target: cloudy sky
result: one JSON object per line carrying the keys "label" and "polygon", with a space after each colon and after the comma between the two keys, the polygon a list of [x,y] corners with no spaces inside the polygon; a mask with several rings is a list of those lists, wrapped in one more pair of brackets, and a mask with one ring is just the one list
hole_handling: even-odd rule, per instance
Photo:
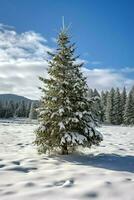
{"label": "cloudy sky", "polygon": [[129,0],[108,1],[104,0],[100,1],[96,0],[81,0],[63,1],[59,0],[55,1],[49,0],[20,1],[14,0],[10,1],[6,0],[1,0],[0,13],[0,93],[10,93],[22,95],[34,99],[40,99],[40,93],[38,89],[39,84],[38,76],[47,76],[47,50],[52,51],[55,47],[55,40],[60,26],[61,18],[64,14],[67,23],[72,22],[71,31],[72,41],[76,41],[77,48],[76,53],[80,55],[80,61],[85,61],[85,66],[82,70],[87,77],[87,82],[90,87],[97,88],[98,90],[107,89],[114,87],[121,87],[125,86],[129,89],[134,83],[134,58],[133,54],[134,50],[134,31],[133,24],[134,20],[133,5],[133,1]]}

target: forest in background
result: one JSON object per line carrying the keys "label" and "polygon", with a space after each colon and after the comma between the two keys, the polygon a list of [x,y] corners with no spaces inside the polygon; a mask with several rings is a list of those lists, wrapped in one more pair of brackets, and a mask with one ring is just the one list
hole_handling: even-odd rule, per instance
{"label": "forest in background", "polygon": [[9,99],[2,100],[4,99],[1,100],[0,98],[0,118],[6,118],[4,119],[15,118],[24,118],[37,119],[37,113],[36,108],[40,107],[39,106],[39,101],[29,100],[23,100],[22,101],[23,97],[18,100],[14,99],[10,100],[11,99],[7,100]]}
{"label": "forest in background", "polygon": [[[94,98],[95,102],[92,106],[92,110],[98,122],[106,124],[120,125],[122,124],[129,125],[133,125],[134,123],[134,85],[129,92],[127,94],[125,86],[122,92],[119,88],[111,88],[111,90],[110,91],[106,91],[98,92],[97,89],[89,89],[88,94],[88,98]],[[0,118],[15,118],[19,117],[24,118],[37,119],[37,110],[36,110],[39,106],[39,101],[25,100],[21,100],[21,99],[17,101],[15,100],[11,100],[5,99],[7,100],[1,100],[0,98]]]}

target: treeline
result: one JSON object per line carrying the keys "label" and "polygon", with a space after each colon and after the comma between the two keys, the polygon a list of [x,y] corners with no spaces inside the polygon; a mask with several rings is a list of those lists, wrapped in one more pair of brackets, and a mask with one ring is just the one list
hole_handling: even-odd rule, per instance
{"label": "treeline", "polygon": [[39,105],[40,104],[36,101],[27,101],[21,100],[23,101],[18,102],[11,100],[7,101],[0,101],[0,118],[17,118],[15,117],[27,118],[36,119],[37,117],[37,113],[36,109]]}
{"label": "treeline", "polygon": [[124,87],[123,91],[120,91],[119,88],[113,88],[109,91],[102,91],[100,94],[96,89],[94,90],[90,89],[89,92],[88,96],[91,98],[98,97],[96,100],[95,104],[93,106],[93,112],[96,116],[99,121],[103,123],[117,125],[125,124],[126,125],[134,125],[134,85],[129,92],[127,95],[126,88]]}
{"label": "treeline", "polygon": [[[134,85],[128,93],[127,94],[125,86],[122,91],[118,88],[113,88],[112,87],[110,91],[103,91],[100,93],[95,89],[89,89],[88,96],[90,98],[95,98],[96,100],[92,107],[92,111],[99,122],[107,124],[119,125],[123,124],[128,125],[134,125]],[[21,100],[23,101],[18,102],[11,100],[9,101],[0,101],[0,118],[13,118],[20,117],[24,118],[37,119],[37,110],[36,110],[39,106],[39,102],[37,101],[27,101]]]}

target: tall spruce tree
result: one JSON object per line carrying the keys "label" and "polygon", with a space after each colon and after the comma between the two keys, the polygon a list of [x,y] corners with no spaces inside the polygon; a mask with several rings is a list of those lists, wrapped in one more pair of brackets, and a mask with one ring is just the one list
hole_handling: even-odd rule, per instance
{"label": "tall spruce tree", "polygon": [[94,119],[91,112],[91,105],[93,102],[87,98],[88,89],[86,84],[86,80],[81,71],[82,64],[76,64],[76,58],[74,54],[75,49],[74,44],[71,44],[66,30],[65,28],[60,31],[57,41],[58,46],[55,53],[48,53],[52,57],[48,63],[49,67],[48,70],[49,78],[47,79],[40,76],[40,80],[44,83],[41,89],[43,94],[42,96],[40,109],[39,110],[39,117],[40,125],[36,131],[36,135],[35,144],[37,144],[40,153],[48,152],[59,151],[63,154],[67,154],[75,150],[80,145],[90,147],[93,145],[98,145],[102,140],[102,136],[95,128]]}
{"label": "tall spruce tree", "polygon": [[120,91],[118,87],[115,92],[114,106],[113,110],[114,108],[114,124],[116,125],[120,125],[122,122],[122,101]]}
{"label": "tall spruce tree", "polygon": [[115,112],[114,107],[115,103],[114,99],[115,95],[115,90],[113,87],[108,94],[107,99],[106,114],[106,122],[109,124],[114,124],[115,120]]}
{"label": "tall spruce tree", "polygon": [[124,123],[125,107],[127,99],[127,94],[126,89],[124,86],[121,96],[121,100],[122,114],[122,123]]}
{"label": "tall spruce tree", "polygon": [[37,102],[33,102],[32,101],[30,110],[29,114],[29,118],[32,119],[37,119],[37,110],[35,110],[39,107],[38,106]]}
{"label": "tall spruce tree", "polygon": [[90,100],[94,95],[92,94],[94,93],[92,89],[90,89],[92,88],[88,89],[87,96]]}
{"label": "tall spruce tree", "polygon": [[129,125],[134,125],[134,86],[133,86],[128,95],[128,96],[125,107],[124,120],[124,124]]}
{"label": "tall spruce tree", "polygon": [[100,122],[101,122],[102,109],[101,104],[101,100],[99,92],[98,93],[97,89],[94,89],[93,94],[94,102],[92,111],[94,114],[96,119]]}
{"label": "tall spruce tree", "polygon": [[107,92],[102,91],[101,94],[101,103],[100,101],[101,105],[101,122],[105,122],[106,118],[105,112],[106,112],[107,98]]}
{"label": "tall spruce tree", "polygon": [[3,111],[3,103],[4,102],[0,101],[0,118],[3,118],[3,114],[4,116]]}

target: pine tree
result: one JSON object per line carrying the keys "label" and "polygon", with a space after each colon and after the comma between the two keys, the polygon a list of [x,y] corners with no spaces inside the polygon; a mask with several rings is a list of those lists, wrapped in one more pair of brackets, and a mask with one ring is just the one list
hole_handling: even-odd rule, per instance
{"label": "pine tree", "polygon": [[14,114],[13,106],[13,102],[12,101],[8,101],[6,104],[5,110],[6,108],[5,116],[3,117],[8,118],[12,118]]}
{"label": "pine tree", "polygon": [[92,89],[90,89],[92,88],[88,89],[87,96],[89,99],[93,97],[93,93],[94,93]]}
{"label": "pine tree", "polygon": [[0,100],[0,118],[3,118],[3,104]]}
{"label": "pine tree", "polygon": [[101,103],[100,101],[101,105],[101,122],[105,122],[106,118],[105,112],[106,112],[107,98],[107,92],[102,91],[101,94]]}
{"label": "pine tree", "polygon": [[31,105],[29,116],[30,119],[37,119],[37,110],[36,112],[37,106],[38,108],[37,102],[32,102]]}
{"label": "pine tree", "polygon": [[114,88],[112,88],[109,93],[107,97],[107,101],[106,114],[106,122],[109,124],[114,124],[115,120],[114,117],[115,119],[115,113],[113,112],[115,112],[114,108],[115,102],[114,103],[115,92]]}
{"label": "pine tree", "polygon": [[16,116],[19,117],[25,117],[26,115],[26,110],[25,101],[23,100],[19,102],[18,105],[17,109],[15,113]]}
{"label": "pine tree", "polygon": [[94,101],[92,112],[94,113],[95,117],[98,121],[99,123],[101,120],[102,113],[101,100],[100,95],[98,91],[96,90],[98,89],[94,89],[92,98],[95,98],[93,99]]}
{"label": "pine tree", "polygon": [[125,107],[124,119],[124,123],[127,125],[134,125],[134,88],[133,86],[128,95],[128,96]]}
{"label": "pine tree", "polygon": [[121,95],[121,100],[122,114],[122,123],[124,123],[124,117],[125,111],[125,107],[127,99],[127,96],[126,89],[124,86],[123,91]]}
{"label": "pine tree", "polygon": [[120,125],[122,122],[122,102],[121,95],[118,87],[115,92],[114,106],[113,110],[114,108],[114,124],[116,125]]}
{"label": "pine tree", "polygon": [[47,79],[40,77],[40,79],[43,83],[42,90],[43,96],[41,100],[41,105],[39,111],[39,117],[40,125],[36,131],[36,137],[35,144],[37,144],[40,153],[57,151],[58,150],[63,154],[67,154],[77,149],[75,148],[80,145],[84,146],[91,147],[91,145],[98,145],[102,140],[102,136],[95,128],[94,118],[92,117],[91,108],[92,101],[87,99],[87,93],[88,89],[86,84],[86,80],[81,71],[82,64],[76,64],[76,58],[74,54],[75,49],[74,44],[71,44],[66,29],[62,29],[58,37],[57,42],[58,46],[55,53],[49,53],[51,59],[48,63],[49,67],[48,70],[49,78]]}
{"label": "pine tree", "polygon": [[32,102],[30,100],[28,103],[27,101],[26,108],[26,117],[29,117],[31,109]]}

